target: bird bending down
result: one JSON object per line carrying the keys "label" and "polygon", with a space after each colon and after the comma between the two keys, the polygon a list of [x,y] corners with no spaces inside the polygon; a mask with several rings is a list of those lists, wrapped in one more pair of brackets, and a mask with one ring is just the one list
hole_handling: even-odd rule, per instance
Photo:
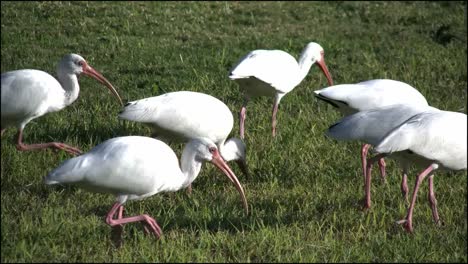
{"label": "bird bending down", "polygon": [[17,142],[17,149],[22,151],[49,148],[61,149],[69,153],[76,155],[82,152],[78,149],[62,143],[54,142],[27,145],[22,142],[23,131],[25,127],[30,121],[47,113],[59,111],[72,103],[77,99],[79,92],[78,76],[82,73],[96,79],[107,87],[117,98],[122,105],[122,100],[117,92],[110,82],[88,64],[80,55],[74,54],[68,54],[62,58],[57,67],[57,72],[58,80],[49,74],[42,71],[29,69],[10,71],[1,74],[1,132],[2,136],[6,128],[13,126],[18,127]]}
{"label": "bird bending down", "polygon": [[288,53],[280,50],[255,50],[250,52],[235,65],[230,72],[229,78],[237,82],[239,86],[244,92],[244,102],[240,112],[240,137],[244,139],[244,124],[246,116],[246,108],[247,104],[251,98],[261,96],[275,97],[273,106],[272,117],[272,132],[273,138],[276,134],[276,115],[280,101],[286,94],[294,89],[305,77],[313,64],[317,63],[327,78],[329,85],[333,85],[332,79],[325,62],[323,49],[318,43],[310,42],[303,50],[298,61]]}
{"label": "bird bending down", "polygon": [[216,144],[223,159],[227,161],[235,160],[245,175],[248,175],[246,160],[246,147],[243,141],[237,138],[233,138],[227,139],[233,127],[233,117],[231,112],[227,106],[220,100],[210,95],[198,92],[184,91],[176,91],[157,96],[143,99],[127,103],[119,114],[119,118],[131,121],[140,122],[152,127],[153,135],[161,139],[185,142],[195,138],[208,138]]}
{"label": "bird bending down", "polygon": [[[344,84],[332,86],[319,90],[314,91],[316,98],[326,102],[334,107],[345,116],[353,114],[357,112],[383,107],[396,104],[403,104],[413,106],[428,106],[426,99],[420,92],[411,86],[403,82],[387,79],[376,79],[362,82],[355,84]],[[372,144],[366,143],[361,147],[361,159],[364,182],[366,186],[366,168],[367,154],[369,149]],[[385,181],[385,165],[384,158],[378,161],[382,180]],[[402,180],[405,181],[404,185],[406,185],[406,176],[404,175]],[[382,125],[379,121],[375,126]]]}
{"label": "bird bending down", "polygon": [[396,223],[403,224],[405,229],[409,232],[413,232],[412,218],[418,190],[420,185],[425,178],[429,176],[429,194],[428,196],[434,221],[439,224],[439,217],[436,205],[437,203],[434,192],[433,183],[434,172],[438,169],[451,170],[467,170],[467,114],[448,111],[428,111],[415,115],[389,133],[374,149],[379,154],[374,158],[397,155],[398,159],[415,164],[425,169],[417,176],[407,216],[402,220]]}
{"label": "bird bending down", "polygon": [[[333,125],[328,128],[327,135],[337,140],[356,140],[364,142],[366,144],[375,146],[389,133],[394,129],[413,116],[419,113],[427,111],[439,111],[438,109],[428,106],[414,106],[401,104],[397,104],[359,112],[343,118]],[[364,208],[368,210],[371,206],[371,194],[370,189],[371,177],[370,173],[372,166],[375,161],[370,158],[366,161],[365,180],[365,200]],[[401,191],[406,200],[408,192],[407,182],[408,164],[404,159],[401,162],[403,169],[403,177],[401,185]],[[381,161],[382,159],[377,160]]]}
{"label": "bird bending down", "polygon": [[147,214],[122,218],[123,205],[126,201],[143,199],[161,192],[173,192],[186,187],[198,176],[203,162],[209,161],[219,168],[235,185],[241,196],[245,210],[248,215],[248,206],[243,189],[237,178],[230,168],[223,160],[219,154],[218,148],[211,140],[203,138],[194,139],[187,143],[181,156],[180,165],[176,155],[170,147],[160,140],[139,136],[127,136],[109,139],[95,147],[90,151],[80,156],[67,160],[47,175],[45,179],[45,184],[74,184],[89,191],[114,194],[116,197],[116,201],[106,216],[106,223],[111,226],[118,226],[132,222],[142,222],[146,224],[151,232],[160,237],[162,232],[156,221]]}

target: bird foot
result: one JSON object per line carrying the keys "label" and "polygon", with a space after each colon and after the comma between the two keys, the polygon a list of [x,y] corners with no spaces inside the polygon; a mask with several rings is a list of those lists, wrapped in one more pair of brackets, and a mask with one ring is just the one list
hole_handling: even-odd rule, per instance
{"label": "bird foot", "polygon": [[362,204],[361,210],[366,212],[370,210],[371,206],[370,198],[368,201],[367,196],[365,196],[361,201],[360,199],[360,203]]}
{"label": "bird foot", "polygon": [[412,222],[406,219],[401,220],[397,221],[396,220],[396,224],[402,224],[405,229],[408,233],[412,233],[413,231]]}
{"label": "bird foot", "polygon": [[65,151],[71,154],[76,156],[77,155],[81,155],[83,153],[80,149],[72,147],[63,143],[57,143],[53,145],[58,149],[64,150]]}
{"label": "bird foot", "polygon": [[149,226],[151,225],[145,222],[144,224],[143,222],[143,226],[145,235],[149,235],[148,236],[152,234],[158,239],[160,238],[160,233],[159,235],[158,231],[153,230],[153,227]]}
{"label": "bird foot", "polygon": [[153,233],[158,239],[160,238],[162,234],[162,230],[161,229],[154,219],[148,216],[144,215],[145,216],[145,220],[144,224],[145,234],[148,234]]}
{"label": "bird foot", "polygon": [[371,205],[366,203],[362,206],[361,210],[365,212],[366,212],[370,211]]}
{"label": "bird foot", "polygon": [[20,151],[28,151],[41,149],[48,148],[52,148],[56,151],[61,150],[63,150],[73,155],[79,155],[83,153],[82,151],[76,148],[70,146],[63,143],[54,142],[44,143],[38,144],[26,145],[20,142],[16,145],[16,148]]}
{"label": "bird foot", "polygon": [[438,219],[440,220],[435,221],[436,226],[441,227],[445,225],[445,224],[442,220]]}

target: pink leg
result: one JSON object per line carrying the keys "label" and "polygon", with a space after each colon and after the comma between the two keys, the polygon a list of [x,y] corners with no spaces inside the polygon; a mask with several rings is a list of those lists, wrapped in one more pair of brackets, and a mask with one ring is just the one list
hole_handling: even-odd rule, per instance
{"label": "pink leg", "polygon": [[386,172],[385,170],[386,164],[383,158],[381,158],[378,162],[379,167],[380,171],[381,179],[385,184],[386,182]]}
{"label": "pink leg", "polygon": [[276,116],[278,108],[278,104],[275,100],[274,106],[273,104],[272,117],[272,136],[275,137],[276,135],[276,125],[277,121],[276,120]]}
{"label": "pink leg", "polygon": [[191,184],[187,187],[187,191],[186,189],[188,195],[191,195],[192,193],[192,185]]}
{"label": "pink leg", "polygon": [[371,145],[369,144],[364,144],[361,149],[361,157],[362,167],[364,179],[364,186],[366,186],[366,177],[367,161],[367,157],[368,149],[369,149]]}
{"label": "pink leg", "polygon": [[440,220],[437,209],[437,201],[435,197],[434,189],[433,184],[433,179],[434,175],[430,175],[428,181],[429,179],[429,196],[428,196],[431,207],[433,218],[435,223],[439,225],[440,225]]}
{"label": "pink leg", "polygon": [[61,149],[73,155],[77,155],[82,154],[82,151],[76,148],[70,146],[63,143],[53,142],[46,143],[36,144],[25,145],[22,141],[22,129],[19,129],[18,135],[17,138],[17,149],[21,151],[36,150],[38,149],[51,148]]}
{"label": "pink leg", "polygon": [[3,135],[6,130],[7,129],[3,129],[2,127],[1,131],[1,135],[0,136],[4,136]]}
{"label": "pink leg", "polygon": [[405,228],[407,232],[413,232],[412,222],[412,218],[415,204],[418,190],[420,185],[426,176],[427,176],[434,170],[438,168],[438,165],[435,164],[431,164],[428,168],[425,169],[422,173],[418,175],[415,186],[413,192],[412,199],[406,218],[397,222],[397,224],[404,224],[404,228]]}
{"label": "pink leg", "polygon": [[366,172],[365,177],[366,175],[365,192],[365,202],[364,209],[370,209],[371,205],[371,194],[370,190],[371,182],[371,172],[373,164],[381,159],[386,155],[384,154],[379,154],[367,160]]}
{"label": "pink leg", "polygon": [[401,190],[402,194],[408,204],[408,193],[407,176],[407,171],[405,170],[403,170],[403,174],[401,184]]}
{"label": "pink leg", "polygon": [[[112,235],[113,239],[119,248],[121,246],[122,242],[123,225],[117,225],[112,228]],[[117,215],[117,219],[122,219],[123,217],[123,215],[124,207],[121,205],[118,210]]]}
{"label": "pink leg", "polygon": [[151,231],[158,237],[160,237],[162,233],[161,229],[155,220],[151,217],[145,214],[143,215],[124,218],[118,219],[113,219],[113,215],[114,216],[116,212],[122,204],[117,202],[116,202],[111,209],[107,215],[106,219],[106,223],[111,226],[113,227],[117,225],[121,225],[133,222],[140,222],[140,221],[145,223],[149,226]]}
{"label": "pink leg", "polygon": [[244,107],[243,105],[240,112],[240,135],[241,139],[244,139],[244,124],[246,116],[246,106],[244,103]]}

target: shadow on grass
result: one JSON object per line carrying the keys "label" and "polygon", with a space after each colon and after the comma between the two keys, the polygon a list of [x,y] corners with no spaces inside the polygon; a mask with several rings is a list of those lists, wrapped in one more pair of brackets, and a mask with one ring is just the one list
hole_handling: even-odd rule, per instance
{"label": "shadow on grass", "polygon": [[[78,146],[74,146],[81,149],[84,145],[90,144],[90,139],[97,144],[108,139],[122,135],[128,134],[128,129],[118,124],[111,126],[107,125],[86,127],[83,123],[75,123],[67,126],[54,126],[52,125],[47,127],[47,132],[45,132],[43,128],[38,131],[34,131],[34,126],[26,126],[23,132],[23,143],[28,144],[34,144],[52,142],[60,142],[73,146],[70,140],[72,138],[79,142]],[[9,128],[9,130],[16,130],[12,136],[8,135],[4,135],[2,138],[2,144],[9,142],[15,146],[17,142],[17,130],[14,128]]]}

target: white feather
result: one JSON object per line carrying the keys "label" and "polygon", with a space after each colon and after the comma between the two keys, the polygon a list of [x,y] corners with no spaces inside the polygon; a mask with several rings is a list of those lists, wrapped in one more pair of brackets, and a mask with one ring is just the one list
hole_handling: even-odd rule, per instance
{"label": "white feather", "polygon": [[445,168],[454,170],[467,169],[467,114],[447,111],[430,111],[417,114],[393,130],[375,147],[375,151],[381,153],[392,153],[405,151],[409,151],[430,162],[434,162],[441,165]]}

